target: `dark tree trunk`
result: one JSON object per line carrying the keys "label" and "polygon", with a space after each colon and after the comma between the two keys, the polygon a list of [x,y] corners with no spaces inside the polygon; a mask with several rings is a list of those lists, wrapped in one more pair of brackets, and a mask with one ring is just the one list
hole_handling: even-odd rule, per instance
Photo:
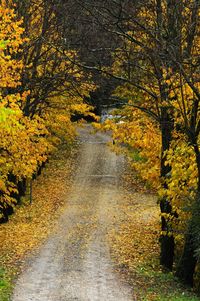
{"label": "dark tree trunk", "polygon": [[21,201],[21,197],[25,196],[26,192],[26,185],[27,187],[26,179],[24,178],[17,183],[18,195],[18,197],[19,195],[18,200],[19,205]]}
{"label": "dark tree trunk", "polygon": [[[18,181],[16,177],[16,176],[11,173],[8,175],[8,180],[14,184],[15,184],[18,189]],[[17,202],[18,204],[20,200],[20,198],[19,193],[17,192],[11,192],[10,196],[16,200]]]}
{"label": "dark tree trunk", "polygon": [[[160,238],[161,251],[160,252],[160,263],[164,268],[165,270],[169,270],[171,271],[173,267],[174,255],[174,246],[175,248],[174,238],[172,233],[172,229],[170,228],[167,220],[163,217],[161,217],[161,229],[167,234],[165,235],[161,235]],[[165,213],[172,214],[171,206],[170,206],[168,201],[166,199],[162,199],[160,203],[161,213]]]}
{"label": "dark tree trunk", "polygon": [[[18,190],[18,193],[14,192],[13,192],[9,195],[16,200],[19,205],[20,202],[20,198],[25,195],[26,187],[26,179],[24,178],[23,180],[19,181],[18,182],[16,176],[11,173],[8,176],[9,181],[10,181],[15,184]],[[7,203],[1,203],[0,201],[0,224],[8,221],[8,217],[14,213],[13,205],[5,204]]]}
{"label": "dark tree trunk", "polygon": [[194,274],[197,261],[197,260],[194,255],[195,250],[193,232],[193,223],[191,220],[191,223],[188,229],[188,232],[185,239],[185,243],[183,253],[181,257],[180,261],[177,267],[176,276],[185,284],[191,286],[193,286],[193,276]]}
{"label": "dark tree trunk", "polygon": [[196,243],[197,239],[197,235],[199,235],[200,229],[200,153],[198,145],[196,139],[193,140],[193,145],[196,156],[197,167],[198,171],[198,189],[196,198],[196,202],[195,202],[190,223],[186,234],[185,241],[184,249],[179,263],[177,267],[176,276],[184,283],[190,286],[193,286],[193,281],[195,270],[196,265],[197,263],[197,259],[195,255],[195,250],[199,247]]}
{"label": "dark tree trunk", "polygon": [[48,160],[46,160],[46,161],[42,163],[39,167],[37,172],[36,177],[40,175],[41,175],[42,171],[45,167],[48,162]]}
{"label": "dark tree trunk", "polygon": [[[166,179],[169,175],[171,168],[170,166],[165,164],[166,160],[164,153],[169,149],[172,138],[173,125],[174,126],[171,112],[168,111],[171,110],[167,107],[163,107],[161,110],[161,122],[162,144],[162,150],[161,167],[161,171],[160,171],[163,184],[163,188],[167,189]],[[172,234],[172,230],[166,217],[162,216],[161,219],[161,230],[167,235],[161,235],[160,240],[161,249],[160,258],[160,264],[167,270],[172,270],[173,265],[174,253],[174,238]],[[173,215],[172,208],[170,202],[164,197],[160,202],[161,213]]]}
{"label": "dark tree trunk", "polygon": [[3,205],[0,201],[0,224],[4,223],[8,221],[8,214],[4,205],[4,203]]}

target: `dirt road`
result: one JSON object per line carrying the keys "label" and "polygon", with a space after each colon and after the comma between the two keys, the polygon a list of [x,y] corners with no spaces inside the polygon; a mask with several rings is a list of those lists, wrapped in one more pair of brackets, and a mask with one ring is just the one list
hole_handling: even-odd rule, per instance
{"label": "dirt road", "polygon": [[119,176],[123,170],[123,157],[118,156],[111,152],[106,144],[110,139],[108,135],[99,133],[92,135],[90,133],[91,128],[88,126],[80,130],[80,150],[78,158],[77,170],[71,190],[71,192],[66,199],[66,205],[55,232],[47,241],[36,255],[30,260],[25,270],[18,279],[13,296],[12,301],[70,301],[74,300],[81,301],[128,301],[132,300],[131,288],[123,281],[115,271],[110,257],[109,246],[106,236],[108,231],[117,225],[118,214],[116,204],[120,202],[120,189]]}

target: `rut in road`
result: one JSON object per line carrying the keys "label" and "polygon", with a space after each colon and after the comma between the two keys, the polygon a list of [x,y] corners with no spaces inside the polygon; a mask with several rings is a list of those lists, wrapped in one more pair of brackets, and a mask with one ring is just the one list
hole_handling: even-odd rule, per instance
{"label": "rut in road", "polygon": [[114,226],[117,214],[116,209],[116,204],[120,202],[119,181],[119,176],[123,169],[123,156],[118,156],[111,152],[106,144],[110,139],[108,135],[99,133],[92,135],[90,134],[91,126],[85,126],[80,132],[80,150],[78,159],[77,170],[70,195],[66,196],[66,205],[63,213],[59,220],[57,229],[49,238],[37,254],[29,262],[26,269],[21,275],[18,280],[13,294],[12,301],[70,301],[74,300],[85,301],[128,301],[132,300],[131,288],[121,280],[115,271],[110,257],[109,246],[106,237],[107,232]]}

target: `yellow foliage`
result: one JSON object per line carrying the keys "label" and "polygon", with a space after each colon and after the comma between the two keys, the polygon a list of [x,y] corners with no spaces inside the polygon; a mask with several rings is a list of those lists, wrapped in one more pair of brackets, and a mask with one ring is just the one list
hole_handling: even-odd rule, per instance
{"label": "yellow foliage", "polygon": [[20,50],[20,48],[25,40],[21,38],[24,31],[21,26],[22,21],[16,21],[16,16],[13,9],[8,8],[5,3],[0,5],[0,17],[1,21],[0,28],[0,83],[0,150],[1,148],[0,157],[0,175],[1,191],[0,204],[1,208],[6,208],[7,205],[11,205],[16,202],[12,195],[16,190],[15,184],[9,181],[9,175],[14,175],[17,181],[27,178],[31,178],[33,174],[37,171],[39,165],[46,160],[48,155],[52,148],[47,139],[49,133],[45,126],[44,120],[37,115],[32,119],[25,117],[20,107],[21,102],[25,102],[29,92],[26,92],[21,95],[19,93],[15,94],[9,94],[5,96],[4,89],[15,88],[20,85],[20,80],[23,64],[21,60],[13,59]]}
{"label": "yellow foliage", "polygon": [[124,118],[122,123],[111,120],[106,120],[102,126],[104,130],[112,130],[112,134],[115,146],[122,146],[121,150],[127,154],[130,160],[131,166],[137,171],[141,178],[151,184],[151,186],[157,189],[160,182],[159,178],[160,168],[161,138],[159,129],[155,123],[144,113],[137,109],[128,106],[124,108],[126,109],[120,111],[120,115],[121,113]]}
{"label": "yellow foliage", "polygon": [[[175,212],[178,214],[178,218],[171,220],[173,226],[175,238],[179,241],[183,240],[184,234],[187,226],[187,222],[191,215],[193,202],[195,199],[197,188],[197,183],[198,179],[197,174],[198,173],[197,168],[195,155],[192,146],[188,144],[185,135],[175,135],[177,139],[173,141],[169,150],[166,154],[166,164],[169,164],[171,167],[171,173],[169,178],[167,181],[168,189],[163,190],[161,189],[159,193],[161,197],[166,196],[170,200],[173,212]],[[169,220],[169,214],[165,217]]]}
{"label": "yellow foliage", "polygon": [[[92,107],[83,104],[83,98],[89,96],[89,92],[95,88],[89,77],[85,81],[85,74],[70,61],[77,55],[75,51],[68,51],[67,56],[70,59],[63,59],[62,54],[53,47],[54,43],[60,39],[60,36],[54,27],[48,28],[48,39],[36,45],[32,42],[42,38],[43,31],[43,22],[45,17],[45,13],[50,13],[49,18],[52,19],[56,16],[45,6],[44,0],[33,2],[29,7],[26,32],[22,26],[23,22],[17,19],[14,9],[10,8],[13,3],[2,2],[0,6],[0,120],[0,210],[16,202],[12,195],[17,193],[17,183],[24,179],[30,179],[37,171],[40,165],[47,160],[48,156],[63,139],[70,143],[75,135],[75,127],[71,121],[71,115],[75,112],[81,112],[81,114],[95,116],[91,111]],[[45,100],[40,100],[41,94],[37,85],[28,86],[21,86],[21,75],[23,72],[30,80],[35,73],[40,79],[59,74],[64,80],[60,85],[47,94]],[[38,103],[36,112],[26,112],[27,105],[34,102]],[[41,56],[41,60],[37,61],[34,56],[37,47],[36,56]],[[9,91],[14,91],[20,88],[22,93],[8,92]],[[24,34],[28,35],[28,39],[23,37]],[[37,95],[36,100],[33,95]],[[10,177],[15,179],[10,181]]]}
{"label": "yellow foliage", "polygon": [[3,88],[9,88],[7,87],[13,88],[19,85],[20,83],[21,72],[23,65],[22,61],[16,60],[14,55],[20,51],[20,48],[25,41],[22,37],[24,30],[22,26],[22,20],[17,20],[16,14],[15,14],[13,9],[11,9],[5,4],[1,3],[0,8],[0,21],[1,19],[0,26],[0,90]]}

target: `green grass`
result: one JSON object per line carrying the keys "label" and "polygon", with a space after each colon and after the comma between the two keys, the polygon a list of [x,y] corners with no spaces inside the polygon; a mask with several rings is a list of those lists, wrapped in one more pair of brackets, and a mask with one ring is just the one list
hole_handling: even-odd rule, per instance
{"label": "green grass", "polygon": [[140,153],[137,149],[129,148],[129,154],[132,160],[136,162],[146,162],[147,160],[146,158],[142,157]]}
{"label": "green grass", "polygon": [[5,270],[2,268],[0,268],[0,301],[7,301],[9,300],[12,289],[11,278],[7,275],[6,274]]}
{"label": "green grass", "polygon": [[156,271],[155,269],[150,266],[143,266],[137,269],[137,276],[144,285],[145,289],[143,290],[142,295],[140,291],[141,300],[146,301],[154,300],[155,301],[199,301],[200,297],[199,297],[190,290],[185,287],[183,287],[173,275],[172,273],[164,273],[160,271]]}
{"label": "green grass", "polygon": [[193,297],[185,295],[176,295],[172,294],[171,296],[162,298],[162,297],[159,299],[157,300],[164,301],[197,301],[200,299],[196,297]]}
{"label": "green grass", "polygon": [[[156,299],[153,300],[162,301],[199,301],[200,299],[198,297],[194,297],[188,294],[177,294],[176,292],[172,292],[167,296],[163,296],[161,295]],[[144,301],[149,301],[149,299],[144,299]]]}

